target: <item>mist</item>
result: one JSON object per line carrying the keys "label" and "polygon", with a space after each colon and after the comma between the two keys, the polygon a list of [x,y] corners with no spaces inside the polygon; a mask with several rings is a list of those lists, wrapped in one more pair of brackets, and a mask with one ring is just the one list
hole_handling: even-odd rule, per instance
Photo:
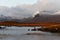
{"label": "mist", "polygon": [[9,8],[9,7],[4,6],[0,6],[0,15],[6,16],[9,17],[7,16],[14,18],[18,18],[19,19],[24,18],[31,17],[36,14],[37,11],[41,12],[38,14],[42,14],[45,15],[46,14],[51,15],[55,15],[59,14],[60,16],[60,11],[59,13],[60,9],[60,0],[37,0],[37,2],[33,4],[27,4],[17,5],[14,7]]}

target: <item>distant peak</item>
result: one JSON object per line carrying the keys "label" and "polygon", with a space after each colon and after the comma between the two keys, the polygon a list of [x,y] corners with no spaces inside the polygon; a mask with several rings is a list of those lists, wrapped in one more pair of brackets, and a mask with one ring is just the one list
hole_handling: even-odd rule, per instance
{"label": "distant peak", "polygon": [[37,14],[38,16],[40,12],[38,11],[37,11],[33,14],[33,16],[34,18]]}

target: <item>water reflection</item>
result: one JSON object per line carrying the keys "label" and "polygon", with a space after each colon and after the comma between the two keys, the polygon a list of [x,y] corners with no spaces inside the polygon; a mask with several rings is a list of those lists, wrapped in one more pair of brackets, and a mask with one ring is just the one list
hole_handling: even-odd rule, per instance
{"label": "water reflection", "polygon": [[[0,40],[60,40],[60,33],[52,33],[39,31],[29,31],[26,29],[30,29],[29,28],[21,27],[20,28],[16,27],[9,27],[11,28],[7,27],[6,29],[0,30]],[[31,27],[30,26],[30,28],[31,28]]]}

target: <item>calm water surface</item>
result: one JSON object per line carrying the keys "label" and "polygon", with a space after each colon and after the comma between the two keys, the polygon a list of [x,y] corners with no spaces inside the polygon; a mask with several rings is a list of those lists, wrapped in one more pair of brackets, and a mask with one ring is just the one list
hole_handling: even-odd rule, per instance
{"label": "calm water surface", "polygon": [[27,28],[29,27],[7,27],[6,29],[0,30],[0,40],[60,40],[60,33],[51,33],[47,32],[35,31],[36,32],[32,31],[28,31],[28,29],[33,29],[31,27]]}

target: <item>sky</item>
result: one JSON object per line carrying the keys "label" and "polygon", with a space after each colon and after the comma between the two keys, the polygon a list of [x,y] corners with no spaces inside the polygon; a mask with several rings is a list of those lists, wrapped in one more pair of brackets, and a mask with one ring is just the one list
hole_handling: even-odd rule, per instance
{"label": "sky", "polygon": [[[0,0],[0,15],[8,16],[14,17],[17,18],[21,18],[34,16],[34,15],[38,13],[36,12],[40,12],[40,14],[51,14],[55,15],[56,14],[57,15],[58,14],[59,16],[60,12],[60,0]],[[48,12],[43,12],[43,11],[47,11]],[[6,6],[8,7],[5,7]],[[7,15],[5,15],[5,14],[6,14]]]}
{"label": "sky", "polygon": [[0,6],[6,6],[10,7],[23,4],[33,4],[37,2],[37,0],[0,0]]}

